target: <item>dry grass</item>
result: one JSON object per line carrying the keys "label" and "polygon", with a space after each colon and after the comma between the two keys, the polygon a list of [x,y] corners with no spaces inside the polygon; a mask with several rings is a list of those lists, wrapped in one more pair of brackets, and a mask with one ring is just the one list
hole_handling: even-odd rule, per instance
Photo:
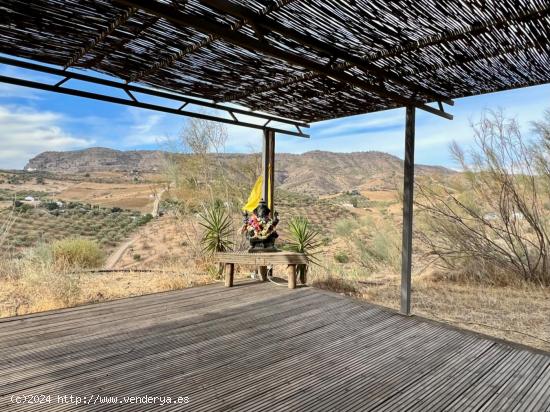
{"label": "dry grass", "polygon": [[[421,276],[413,279],[412,310],[415,314],[500,338],[550,351],[550,290],[526,284],[509,287],[502,287],[479,284],[469,284],[438,280],[430,276]],[[370,302],[396,309],[399,309],[399,279],[397,274],[387,278],[385,283],[374,283],[362,288],[360,296]]]}
{"label": "dry grass", "polygon": [[[550,351],[550,289],[525,283],[506,287],[483,284],[461,283],[428,274],[413,277],[412,306],[413,314],[510,341]],[[353,264],[341,264],[325,261],[322,266],[312,266],[307,279],[312,286],[340,293],[399,311],[400,299],[400,275],[390,268],[381,268],[375,272],[369,273]]]}
{"label": "dry grass", "polygon": [[207,274],[191,272],[179,266],[172,265],[156,272],[141,272],[81,273],[55,272],[46,267],[40,268],[34,268],[32,272],[27,272],[17,279],[9,278],[0,278],[0,317],[12,316],[105,301],[122,298],[185,288],[212,283],[214,279]]}

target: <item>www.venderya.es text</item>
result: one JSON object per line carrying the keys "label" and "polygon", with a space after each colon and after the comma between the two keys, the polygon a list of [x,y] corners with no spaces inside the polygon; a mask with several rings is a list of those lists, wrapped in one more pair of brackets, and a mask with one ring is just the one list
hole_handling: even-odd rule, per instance
{"label": "www.venderya.es text", "polygon": [[100,404],[141,404],[160,405],[187,404],[191,402],[189,396],[152,396],[148,395],[138,396],[114,396],[93,394],[87,395],[61,395],[39,394],[31,395],[12,395],[10,399],[12,403],[19,404],[66,404],[83,405],[87,404],[91,405]]}

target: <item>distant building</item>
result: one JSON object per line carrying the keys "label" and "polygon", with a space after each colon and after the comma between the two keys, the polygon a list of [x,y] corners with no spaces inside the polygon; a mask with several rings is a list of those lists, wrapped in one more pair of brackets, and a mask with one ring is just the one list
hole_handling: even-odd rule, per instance
{"label": "distant building", "polygon": [[41,201],[37,199],[36,199],[32,196],[26,196],[23,200],[22,204],[23,203],[27,204],[36,208],[37,207],[41,205]]}
{"label": "distant building", "polygon": [[483,217],[484,220],[490,221],[494,221],[499,219],[499,217],[497,213],[495,212],[488,212],[490,213],[486,213]]}
{"label": "distant building", "polygon": [[[483,217],[483,219],[489,221],[493,221],[501,219],[501,216],[496,212],[488,212],[490,213],[486,213]],[[524,220],[524,215],[520,212],[514,212],[510,214],[510,220]]]}
{"label": "distant building", "polygon": [[511,218],[514,220],[524,220],[525,217],[524,216],[521,212],[514,212],[513,214],[512,212]]}

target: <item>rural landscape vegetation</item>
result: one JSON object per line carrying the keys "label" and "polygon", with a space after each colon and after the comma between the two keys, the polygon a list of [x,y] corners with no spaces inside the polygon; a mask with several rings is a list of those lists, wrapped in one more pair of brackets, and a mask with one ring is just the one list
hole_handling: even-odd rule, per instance
{"label": "rural landscape vegetation", "polygon": [[[220,267],[212,261],[212,250],[246,250],[247,242],[240,230],[242,223],[241,209],[262,169],[259,153],[226,154],[227,131],[223,125],[192,118],[185,125],[177,138],[163,144],[165,150],[124,152],[100,148],[69,152],[45,152],[30,160],[25,170],[1,170],[0,177],[0,316],[5,317],[216,282],[221,279]],[[473,145],[465,147],[454,144],[449,148],[458,165],[455,171],[441,167],[416,165],[415,228],[413,268],[413,310],[416,314],[549,351],[550,345],[550,110],[528,130],[521,130],[517,121],[500,111],[485,111],[472,125]],[[398,305],[401,257],[402,187],[402,160],[381,152],[334,153],[317,151],[297,154],[276,153],[275,208],[280,217],[278,248],[305,251],[312,259],[307,271],[307,284],[396,309]],[[237,277],[250,278],[253,267],[239,267]],[[273,268],[274,278],[286,276],[284,268]]]}

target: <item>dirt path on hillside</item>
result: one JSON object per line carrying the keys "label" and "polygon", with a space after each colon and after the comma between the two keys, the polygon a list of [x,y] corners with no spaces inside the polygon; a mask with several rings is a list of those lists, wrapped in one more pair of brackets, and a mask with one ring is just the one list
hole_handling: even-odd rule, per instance
{"label": "dirt path on hillside", "polygon": [[136,239],[135,234],[133,237],[120,245],[108,258],[104,265],[104,269],[114,269],[118,262],[119,262],[123,255],[133,243]]}
{"label": "dirt path on hillside", "polygon": [[[108,258],[104,266],[105,269],[114,269],[117,264],[120,260],[124,254],[137,238],[137,234],[134,234],[131,239],[128,240],[117,247],[114,251]],[[166,189],[162,189],[158,194],[155,194],[155,198],[151,214],[153,217],[158,218],[159,214],[160,203],[162,196]]]}
{"label": "dirt path on hillside", "polygon": [[160,202],[163,194],[166,190],[165,188],[164,188],[160,190],[160,192],[155,194],[155,198],[152,211],[152,216],[154,217],[158,217],[159,215]]}

